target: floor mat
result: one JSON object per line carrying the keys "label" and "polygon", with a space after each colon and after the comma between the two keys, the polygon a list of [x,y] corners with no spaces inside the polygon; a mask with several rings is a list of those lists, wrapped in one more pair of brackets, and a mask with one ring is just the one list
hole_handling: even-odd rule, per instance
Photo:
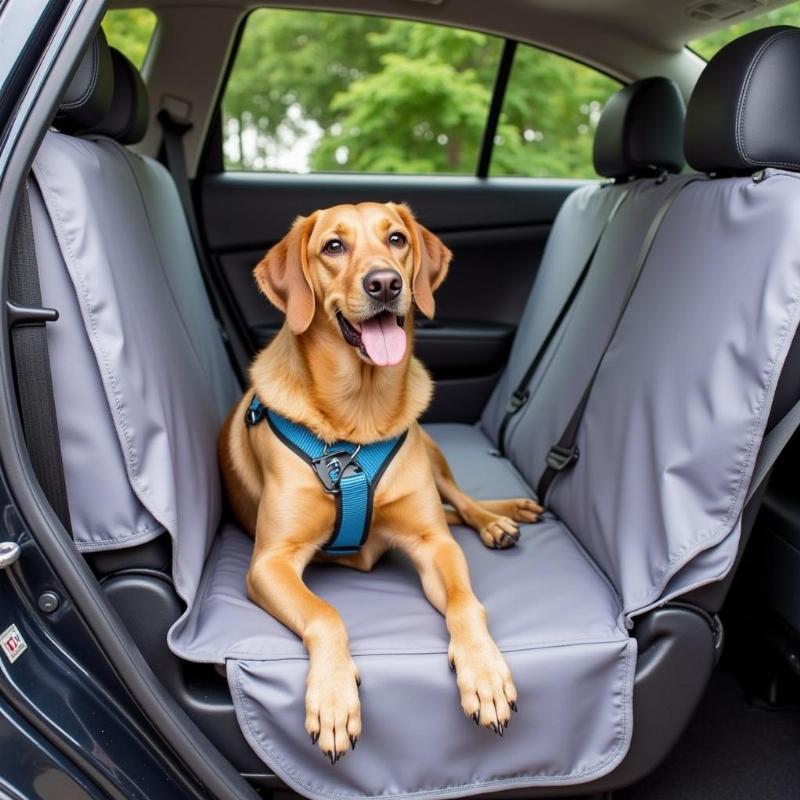
{"label": "floor mat", "polygon": [[728,673],[721,670],[716,674],[694,719],[672,754],[658,770],[636,786],[614,794],[615,800],[784,800],[800,797],[800,760],[797,755],[800,747],[800,710],[769,710],[751,705],[736,680]]}

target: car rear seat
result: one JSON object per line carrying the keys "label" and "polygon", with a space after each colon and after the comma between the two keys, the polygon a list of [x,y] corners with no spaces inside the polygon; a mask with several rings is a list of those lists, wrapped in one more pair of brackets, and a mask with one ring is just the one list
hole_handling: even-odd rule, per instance
{"label": "car rear seat", "polygon": [[[214,457],[215,432],[235,386],[212,318],[174,188],[159,165],[131,154],[107,137],[120,130],[100,113],[81,138],[49,132],[34,165],[33,215],[44,302],[59,307],[63,318],[47,331],[76,544],[85,552],[155,538],[163,525],[174,538],[174,588],[190,609],[171,632],[171,648],[194,661],[226,662],[237,713],[247,739],[287,784],[314,797],[419,794],[431,797],[516,787],[535,797],[578,783],[593,791],[631,781],[662,758],[688,718],[710,672],[718,642],[703,610],[663,605],[671,596],[723,578],[736,558],[743,498],[780,372],[795,331],[800,276],[791,256],[800,246],[800,177],[780,169],[686,184],[663,221],[638,286],[603,363],[580,432],[582,457],[554,488],[549,518],[526,529],[519,547],[500,553],[487,551],[470,531],[455,529],[471,564],[474,583],[521,688],[521,706],[504,741],[491,739],[462,720],[445,656],[447,644],[443,621],[428,607],[406,565],[390,558],[368,577],[332,568],[309,570],[309,583],[342,610],[364,678],[365,737],[355,754],[332,770],[305,740],[301,710],[305,659],[299,641],[244,598],[244,577],[251,541],[228,523],[217,536],[220,497]],[[770,71],[775,61],[795,75],[800,31],[747,36],[731,60],[724,50],[707,69],[690,104],[687,146],[695,167],[742,175],[795,154],[794,145],[769,141],[755,158],[728,145],[742,124],[747,136],[765,136],[759,118],[791,113],[797,102]],[[528,491],[542,465],[523,462],[531,404],[509,435],[510,460],[456,451],[476,429],[439,437],[464,485],[480,496]],[[645,228],[645,211],[612,220],[596,263],[636,258]],[[587,279],[551,361],[558,365],[600,299]],[[726,99],[710,131],[697,132],[709,95]],[[229,708],[214,707],[206,718],[199,702],[190,711],[213,733],[214,721],[230,721]],[[101,488],[82,476],[102,452]],[[153,585],[142,575],[134,596],[142,608]],[[115,92],[116,115],[138,116],[129,96],[126,107]],[[156,202],[175,222],[165,227],[151,217]],[[636,196],[665,191],[649,180],[634,188]],[[163,236],[175,244],[177,262],[166,264]],[[554,373],[552,365],[535,381],[538,395]],[[133,70],[115,55],[117,69]]]}

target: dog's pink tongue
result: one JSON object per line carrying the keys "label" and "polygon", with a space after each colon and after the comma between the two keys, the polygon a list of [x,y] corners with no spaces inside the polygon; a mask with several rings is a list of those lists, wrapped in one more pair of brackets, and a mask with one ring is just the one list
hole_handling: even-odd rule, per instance
{"label": "dog's pink tongue", "polygon": [[383,313],[361,323],[361,340],[368,356],[377,366],[390,366],[398,364],[403,358],[406,348],[406,335],[404,329],[398,325],[395,316],[387,312]]}

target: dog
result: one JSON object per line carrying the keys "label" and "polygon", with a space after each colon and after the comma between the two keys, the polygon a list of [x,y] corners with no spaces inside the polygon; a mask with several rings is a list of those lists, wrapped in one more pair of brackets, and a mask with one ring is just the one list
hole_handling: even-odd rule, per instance
{"label": "dog", "polygon": [[[447,275],[452,254],[439,238],[420,225],[405,204],[364,203],[331,207],[297,219],[284,239],[270,249],[253,272],[260,291],[285,315],[285,323],[271,343],[255,357],[249,373],[251,388],[230,413],[219,436],[219,457],[225,490],[232,510],[242,527],[256,539],[247,577],[248,597],[301,638],[309,654],[304,728],[333,764],[357,743],[361,730],[358,671],[349,651],[347,630],[337,610],[309,590],[301,578],[306,565],[315,559],[367,571],[390,549],[400,550],[416,565],[427,600],[445,617],[450,639],[447,657],[456,676],[463,712],[478,724],[501,735],[516,707],[517,693],[509,667],[489,633],[486,612],[471,589],[466,559],[447,524],[464,523],[477,531],[486,547],[507,548],[518,541],[520,522],[535,522],[543,509],[530,498],[478,502],[460,490],[439,447],[417,422],[432,396],[432,379],[412,353],[414,307],[430,319],[435,313],[434,293]],[[338,523],[335,490],[323,483],[346,472],[348,453],[338,453],[333,468],[326,456],[305,462],[272,424],[257,424],[266,411],[323,443],[350,442],[352,447],[396,439],[395,453],[373,490],[371,514],[364,529],[369,534],[358,553],[326,555],[323,551]],[[330,474],[315,472],[321,462]]]}

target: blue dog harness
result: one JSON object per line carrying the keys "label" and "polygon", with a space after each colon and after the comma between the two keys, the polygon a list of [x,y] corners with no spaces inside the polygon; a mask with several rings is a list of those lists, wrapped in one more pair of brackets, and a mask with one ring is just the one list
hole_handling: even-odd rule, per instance
{"label": "blue dog harness", "polygon": [[269,409],[254,395],[245,415],[245,424],[250,427],[266,419],[277,437],[312,468],[325,491],[336,497],[336,518],[332,535],[322,550],[331,555],[356,554],[366,541],[371,522],[374,490],[385,470],[406,438],[407,432],[393,438],[363,445],[341,441],[329,446],[304,426],[294,422]]}

